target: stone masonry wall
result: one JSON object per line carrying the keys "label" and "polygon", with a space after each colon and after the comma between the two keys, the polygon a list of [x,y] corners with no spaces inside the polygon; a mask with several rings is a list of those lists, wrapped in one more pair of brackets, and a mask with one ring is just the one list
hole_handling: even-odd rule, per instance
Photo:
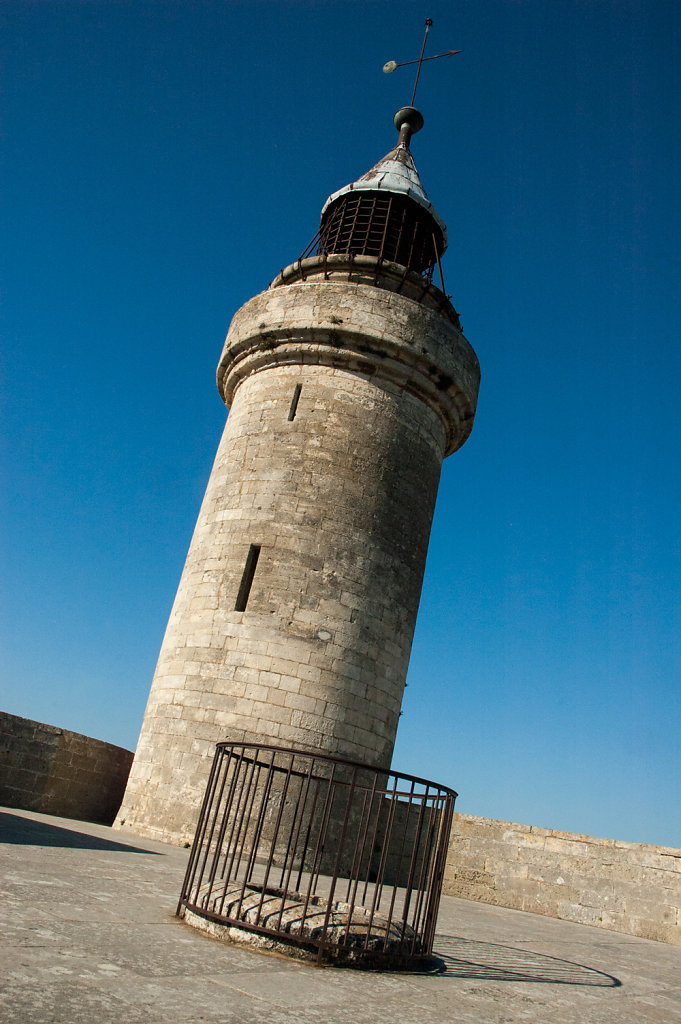
{"label": "stone masonry wall", "polygon": [[500,906],[537,913],[681,946],[681,850],[671,848],[604,839],[455,813],[443,888],[446,894]]}
{"label": "stone masonry wall", "polygon": [[479,371],[474,353],[453,322],[406,296],[350,281],[318,279],[274,288],[251,300],[233,318],[219,370],[220,387],[230,411],[170,617],[117,827],[175,842],[191,840],[216,741],[259,742],[316,750],[380,766],[390,765],[413,634],[441,465],[445,453],[462,444],[472,425]]}
{"label": "stone masonry wall", "polygon": [[[282,366],[264,370],[244,381],[237,393],[214,466],[164,640],[119,824],[161,838],[190,840],[216,742],[223,740],[266,742],[318,750],[385,766],[390,763],[414,628],[443,451],[444,432],[437,417],[413,397],[339,368]],[[261,548],[246,609],[238,612],[235,605],[251,544]],[[295,419],[287,420],[297,384],[301,387]]]}
{"label": "stone masonry wall", "polygon": [[113,822],[122,798],[133,756],[130,751],[96,739],[56,727],[0,712],[0,804],[64,817],[109,824]]}

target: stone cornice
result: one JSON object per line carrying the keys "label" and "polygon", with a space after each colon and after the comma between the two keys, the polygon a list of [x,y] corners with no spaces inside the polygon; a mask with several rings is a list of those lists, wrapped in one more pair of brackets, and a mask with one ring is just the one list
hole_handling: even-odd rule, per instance
{"label": "stone cornice", "polygon": [[[325,278],[321,260],[303,261],[297,272],[289,267],[268,290],[254,297],[234,314],[217,371],[218,387],[228,407],[240,382],[251,374],[273,366],[319,364],[338,368],[399,386],[431,407],[443,422],[446,434],[446,455],[463,445],[472,430],[479,382],[479,366],[474,351],[452,320],[423,302],[392,289],[331,274]],[[353,273],[375,273],[375,267],[357,267],[353,260]],[[409,275],[418,279],[422,292],[424,283],[417,275]]]}

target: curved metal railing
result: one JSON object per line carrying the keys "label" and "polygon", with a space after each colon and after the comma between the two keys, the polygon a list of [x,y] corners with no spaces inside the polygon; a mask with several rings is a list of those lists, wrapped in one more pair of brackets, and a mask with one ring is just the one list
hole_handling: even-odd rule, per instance
{"label": "curved metal railing", "polygon": [[420,778],[320,754],[269,745],[219,743],[216,750],[177,911],[193,923],[205,922],[258,935],[314,952],[318,962],[334,961],[409,967],[430,959],[456,792]]}

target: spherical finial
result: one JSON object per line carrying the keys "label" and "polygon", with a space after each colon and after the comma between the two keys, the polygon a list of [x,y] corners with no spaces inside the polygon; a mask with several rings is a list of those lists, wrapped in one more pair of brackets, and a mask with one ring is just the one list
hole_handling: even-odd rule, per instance
{"label": "spherical finial", "polygon": [[423,127],[424,121],[423,117],[419,110],[412,106],[406,106],[397,111],[394,117],[394,123],[396,128],[401,131],[404,125],[408,127],[410,135],[417,132]]}

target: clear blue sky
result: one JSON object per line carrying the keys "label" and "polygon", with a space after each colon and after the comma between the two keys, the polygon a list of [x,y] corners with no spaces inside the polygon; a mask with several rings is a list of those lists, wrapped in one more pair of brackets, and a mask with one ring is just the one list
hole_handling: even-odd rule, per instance
{"label": "clear blue sky", "polygon": [[477,420],[470,442],[445,462],[394,765],[456,787],[462,811],[603,836],[681,846],[681,459],[679,306],[681,266],[681,7],[676,0],[469,0],[437,2],[129,2],[4,0],[0,8],[2,62],[3,608],[2,708],[134,748],[161,640],[225,416],[214,382],[216,362],[232,313],[298,256],[314,234],[325,197],[371,167],[396,141],[391,116],[411,96],[411,68],[383,76],[383,62],[417,57],[426,15],[434,18],[430,53],[459,47],[462,55],[425,66],[417,100],[427,123],[411,147],[426,188],[450,231],[444,278],[484,371]]}

